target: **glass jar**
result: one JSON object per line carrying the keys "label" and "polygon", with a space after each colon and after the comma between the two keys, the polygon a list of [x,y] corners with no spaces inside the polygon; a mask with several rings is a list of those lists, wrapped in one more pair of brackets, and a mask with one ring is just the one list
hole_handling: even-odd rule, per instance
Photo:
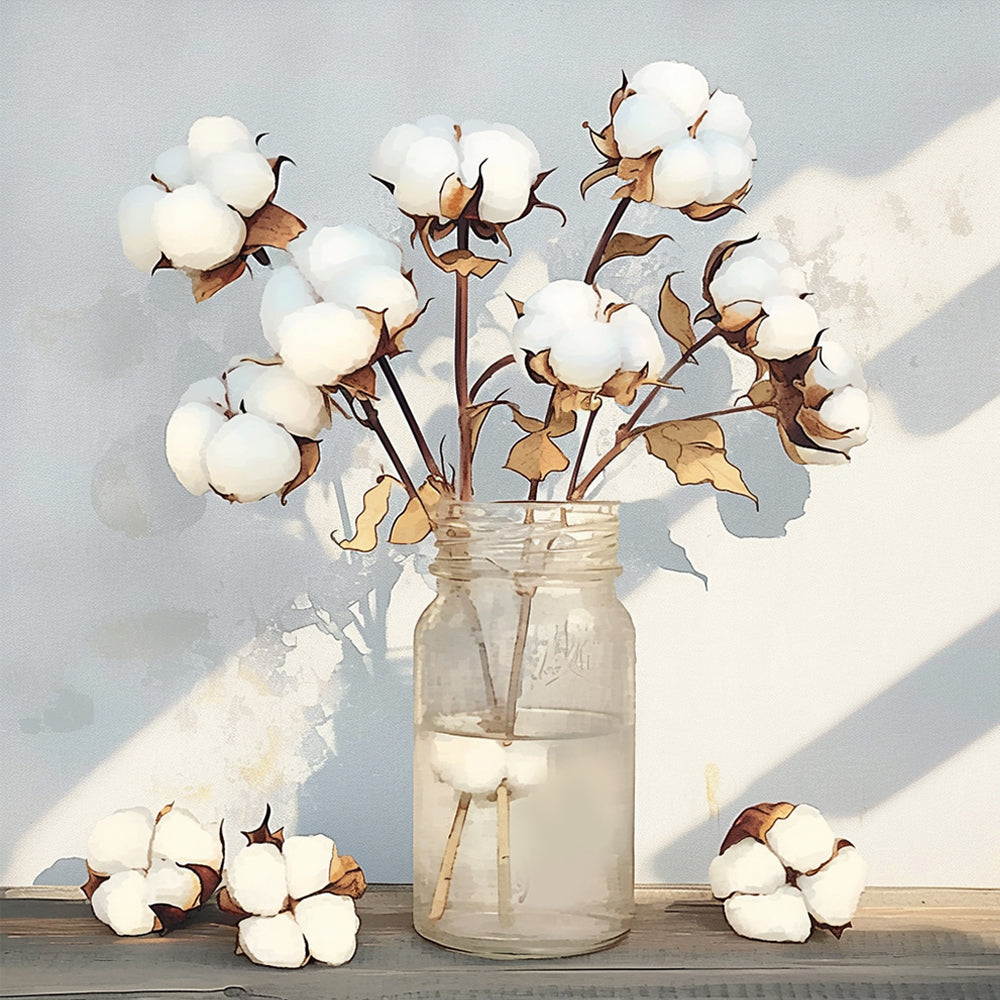
{"label": "glass jar", "polygon": [[414,927],[421,936],[447,947],[496,958],[567,956],[606,948],[628,932],[633,912],[634,752],[634,628],[617,595],[617,503],[480,503],[445,500],[439,506],[436,530],[438,554],[431,567],[439,593],[420,618],[415,631],[414,876]]}

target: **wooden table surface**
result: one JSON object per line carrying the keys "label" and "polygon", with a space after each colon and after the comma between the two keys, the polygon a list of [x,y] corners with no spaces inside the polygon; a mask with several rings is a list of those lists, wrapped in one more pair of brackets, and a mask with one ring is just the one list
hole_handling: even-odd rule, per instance
{"label": "wooden table surface", "polygon": [[484,1000],[488,998],[776,998],[873,998],[889,1000],[1000,998],[1000,892],[993,890],[902,889],[867,890],[854,925],[839,942],[827,933],[815,932],[806,944],[767,944],[738,938],[726,926],[721,907],[702,886],[637,888],[637,919],[633,931],[617,946],[596,954],[567,959],[490,961],[441,949],[419,938],[410,927],[409,886],[373,886],[358,903],[361,925],[356,956],[349,965],[334,968],[313,963],[297,971],[258,967],[234,953],[236,930],[211,902],[184,927],[165,937],[118,938],[94,919],[83,899],[51,899],[39,890],[5,890],[0,903],[0,989],[4,996],[121,997],[179,1000],[292,1000],[296,998],[351,1000]]}

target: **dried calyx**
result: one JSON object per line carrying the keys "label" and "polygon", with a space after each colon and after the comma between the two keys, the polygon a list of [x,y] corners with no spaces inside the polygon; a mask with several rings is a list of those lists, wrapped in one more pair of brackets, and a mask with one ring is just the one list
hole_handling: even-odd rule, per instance
{"label": "dried calyx", "polygon": [[219,885],[224,853],[220,823],[202,824],[190,811],[171,805],[163,808],[156,817],[147,809],[140,807],[118,810],[96,824],[88,839],[87,856],[88,881],[82,888],[91,903],[95,916],[118,934],[125,936],[143,935],[155,930],[166,932],[182,924],[191,912],[209,899]]}
{"label": "dried calyx", "polygon": [[269,806],[260,827],[244,833],[248,843],[226,867],[224,888],[219,893],[219,907],[224,911],[239,918],[237,951],[257,964],[293,969],[304,965],[312,958],[326,964],[339,965],[349,961],[354,954],[359,923],[353,902],[366,890],[364,874],[352,857],[338,853],[335,843],[325,835],[284,837],[282,829],[273,832],[268,828]]}
{"label": "dried calyx", "polygon": [[827,929],[839,939],[852,920],[865,884],[867,865],[851,842],[836,838],[825,819],[812,805],[784,803],[762,803],[744,810],[732,825],[708,871],[713,895],[725,901],[725,916],[731,927],[742,936],[764,941],[803,942],[809,937],[814,926]]}

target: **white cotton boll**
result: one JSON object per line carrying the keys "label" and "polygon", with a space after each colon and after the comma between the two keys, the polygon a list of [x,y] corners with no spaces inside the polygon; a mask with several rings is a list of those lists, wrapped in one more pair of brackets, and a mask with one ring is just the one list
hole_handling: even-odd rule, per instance
{"label": "white cotton boll", "polygon": [[664,148],[653,167],[653,202],[662,208],[681,208],[693,203],[702,201],[711,189],[713,177],[712,161],[704,145],[692,138],[683,138]]}
{"label": "white cotton boll", "polygon": [[807,290],[805,276],[801,269],[793,264],[782,267],[778,272],[780,285],[779,294],[800,296]]}
{"label": "white cotton boll", "polygon": [[275,845],[267,843],[257,843],[242,848],[228,865],[225,877],[230,897],[246,912],[263,916],[278,914],[284,906],[288,896],[284,861],[280,851]]}
{"label": "white cotton boll", "polygon": [[725,136],[709,132],[703,133],[699,131],[697,140],[703,144],[711,159],[712,165],[712,184],[702,204],[716,204],[721,203],[743,188],[750,178],[752,170],[752,160],[742,145]]}
{"label": "white cotton boll", "polygon": [[301,437],[315,439],[325,425],[327,417],[323,394],[315,386],[304,383],[283,365],[261,367],[260,374],[253,382],[244,395],[242,401],[245,411],[284,427],[289,433]]}
{"label": "white cotton boll", "polygon": [[325,893],[298,902],[294,908],[295,919],[305,936],[311,957],[322,963],[335,966],[344,964],[352,958],[356,949],[356,937],[360,924],[356,913],[354,900],[347,896]]}
{"label": "white cotton boll", "polygon": [[750,895],[734,894],[727,899],[724,905],[726,919],[735,932],[750,939],[775,942],[803,942],[810,936],[812,925],[801,891],[791,886],[786,885],[767,895]]}
{"label": "white cotton boll", "polygon": [[743,300],[731,303],[720,310],[720,319],[718,324],[721,329],[728,331],[742,330],[761,315],[761,302]]}
{"label": "white cotton boll", "polygon": [[355,371],[367,364],[378,346],[379,334],[367,317],[355,309],[331,302],[321,302],[288,314],[279,326],[277,335],[279,350],[286,366],[302,381],[314,386],[335,384],[342,377]]}
{"label": "white cotton boll", "polygon": [[276,915],[264,916],[252,916],[241,921],[238,926],[238,948],[255,964],[278,968],[299,968],[309,961],[305,938],[292,913],[284,912]]}
{"label": "white cotton boll", "polygon": [[704,75],[694,67],[684,63],[669,61],[659,61],[644,66],[635,73],[629,81],[630,88],[641,94],[653,95],[668,101],[676,108],[687,125],[692,124],[706,110],[709,100],[709,87]]}
{"label": "white cotton boll", "polygon": [[148,272],[161,260],[162,252],[153,221],[155,206],[168,195],[162,188],[152,185],[142,185],[127,192],[120,201],[118,211],[118,222],[123,251],[126,257],[137,269]]}
{"label": "white cotton boll", "polygon": [[154,830],[151,852],[154,857],[165,858],[180,864],[198,864],[220,869],[222,862],[222,843],[219,824],[202,824],[189,810],[173,807],[158,820]]}
{"label": "white cotton boll", "polygon": [[743,144],[743,149],[750,158],[752,162],[757,159],[757,148],[756,143],[752,136],[746,139]]}
{"label": "white cotton boll", "polygon": [[[819,407],[818,412],[823,423],[833,431],[860,436],[861,440],[851,438],[851,444],[861,444],[871,425],[871,405],[867,393],[862,389],[851,385],[835,388]],[[840,442],[825,442],[829,447],[841,448]]]}
{"label": "white cotton boll", "polygon": [[654,327],[648,316],[634,303],[614,311],[609,320],[609,325],[618,337],[621,354],[621,370],[640,373],[645,366],[648,370],[648,375],[655,378],[663,368],[665,359],[660,340]]}
{"label": "white cotton boll", "polygon": [[194,496],[200,496],[210,488],[209,475],[206,460],[207,449],[210,442],[227,421],[223,413],[215,406],[208,406],[198,402],[188,402],[180,405],[175,409],[167,424],[165,434],[165,451],[168,464],[182,486]]}
{"label": "white cotton boll", "polygon": [[490,160],[483,169],[483,187],[478,204],[478,216],[482,221],[497,224],[501,224],[519,219],[524,213],[528,206],[533,178],[527,168]]}
{"label": "white cotton boll", "polygon": [[790,254],[786,246],[779,241],[773,239],[763,238],[741,246],[734,251],[733,257],[748,256],[757,257],[779,269],[791,263]]}
{"label": "white cotton boll", "polygon": [[155,915],[146,903],[146,879],[143,872],[131,870],[116,873],[100,885],[94,893],[91,902],[95,916],[120,936],[139,936],[152,932],[155,924]]}
{"label": "white cotton boll", "polygon": [[402,262],[402,252],[399,246],[379,237],[363,226],[352,224],[343,224],[331,227],[324,227],[316,232],[309,243],[305,254],[292,250],[294,258],[317,290],[322,289],[344,267],[362,263],[380,264],[399,272]]}
{"label": "white cotton boll", "polygon": [[802,892],[808,911],[819,922],[831,927],[842,927],[853,918],[867,879],[867,864],[854,846],[843,846],[832,859],[813,875],[802,875],[797,878],[797,885]]}
{"label": "white cotton boll", "polygon": [[556,338],[565,331],[564,325],[549,315],[525,315],[517,320],[512,331],[514,347],[519,351],[527,351],[534,354],[550,349]]}
{"label": "white cotton boll", "polygon": [[598,302],[597,317],[606,317],[608,306],[625,303],[624,299],[612,290],[595,285],[598,296]]}
{"label": "white cotton boll", "polygon": [[548,775],[548,744],[544,742],[534,742],[516,741],[504,750],[506,780],[512,791],[526,790],[544,783]]}
{"label": "white cotton boll", "polygon": [[698,131],[714,132],[728,137],[742,143],[750,136],[751,120],[745,110],[744,104],[738,96],[718,90],[710,97],[706,113],[699,124]]}
{"label": "white cotton boll", "polygon": [[149,864],[151,839],[153,834],[154,818],[151,812],[143,807],[118,810],[98,821],[91,832],[87,844],[87,863],[91,870],[98,874],[111,874],[128,869],[146,868]]}
{"label": "white cotton boll", "polygon": [[433,114],[417,119],[415,124],[425,136],[431,136],[455,141],[455,123],[453,119],[443,114]]}
{"label": "white cotton boll", "polygon": [[709,293],[716,307],[720,311],[731,303],[748,301],[759,302],[778,293],[780,289],[780,281],[778,273],[771,264],[754,256],[744,255],[738,258],[733,255],[718,270],[709,285]]}
{"label": "white cotton boll", "polygon": [[673,105],[658,97],[646,94],[637,93],[626,98],[617,109],[613,120],[615,140],[622,155],[628,157],[640,157],[657,147],[663,148],[687,136],[687,122]]}
{"label": "white cotton boll", "polygon": [[459,791],[475,794],[485,794],[495,791],[505,776],[503,749],[498,741],[484,738],[435,734],[431,749],[431,764],[436,777]]}
{"label": "white cotton boll", "polygon": [[211,486],[220,494],[233,497],[241,503],[254,502],[278,491],[300,473],[301,457],[297,444],[288,432],[274,423],[252,414],[243,413],[226,422],[210,440],[205,453],[205,461]]}
{"label": "white cotton boll", "polygon": [[423,137],[425,133],[416,124],[406,123],[391,129],[381,141],[372,156],[370,164],[370,173],[375,177],[386,181],[395,186],[398,182],[399,172],[408,150],[412,143]]}
{"label": "white cotton boll", "polygon": [[166,150],[157,157],[154,162],[152,174],[171,190],[194,182],[195,176],[190,151],[187,145],[178,145]]}
{"label": "white cotton boll", "polygon": [[765,834],[765,842],[786,866],[798,872],[808,872],[819,867],[833,855],[836,840],[827,822],[816,808],[807,804],[796,805],[787,817],[775,821]]}
{"label": "white cotton boll", "polygon": [[149,870],[145,882],[146,904],[150,906],[158,904],[165,904],[184,910],[188,910],[195,906],[200,896],[202,888],[200,881],[194,872],[175,863],[164,859],[156,859]]}
{"label": "white cotton boll", "polygon": [[189,130],[187,143],[194,168],[196,172],[208,158],[217,154],[230,151],[254,151],[256,147],[247,127],[240,121],[230,116],[207,116],[199,119],[193,123]]}
{"label": "white cotton boll", "polygon": [[212,376],[196,381],[182,394],[178,402],[178,407],[187,403],[196,402],[206,406],[219,408],[220,412],[226,408],[225,397],[225,386],[220,378]]}
{"label": "white cotton boll", "polygon": [[165,195],[155,206],[153,212],[153,225],[156,238],[164,253],[175,267],[197,270],[207,270],[232,260],[243,246],[246,235],[245,223],[241,216],[222,202],[202,183],[187,185]]}
{"label": "white cotton boll", "polygon": [[250,361],[236,365],[225,372],[224,378],[227,387],[230,409],[237,414],[246,394],[254,383],[269,367]]}
{"label": "white cotton boll", "polygon": [[764,299],[762,305],[766,315],[756,329],[756,345],[752,349],[758,357],[770,360],[784,360],[805,352],[811,348],[819,331],[819,319],[814,308],[806,301],[795,296],[775,295]]}
{"label": "white cotton boll", "polygon": [[405,212],[414,216],[438,216],[440,212],[440,196],[443,185],[447,178],[457,173],[459,165],[458,145],[452,140],[430,135],[416,141],[409,147],[399,171],[399,177],[394,193],[399,207]]}
{"label": "white cotton boll", "polygon": [[549,363],[553,372],[562,383],[584,389],[598,389],[621,367],[622,355],[621,348],[608,323],[593,321],[568,328],[555,342],[549,354]]}
{"label": "white cotton boll", "polygon": [[458,147],[460,157],[459,174],[465,186],[472,187],[476,184],[485,165],[494,160],[509,168],[515,166],[521,171],[527,173],[530,160],[530,153],[524,145],[507,133],[497,129],[490,128],[463,135]]}
{"label": "white cotton boll", "polygon": [[806,371],[804,379],[808,386],[818,386],[825,389],[832,390],[851,385],[866,389],[866,383],[860,362],[839,343],[823,337],[816,358]]}
{"label": "white cotton boll", "polygon": [[599,295],[592,285],[582,281],[570,279],[558,279],[549,283],[529,297],[524,303],[524,316],[539,315],[551,316],[568,325],[595,319],[598,313]]}
{"label": "white cotton boll", "polygon": [[296,310],[315,303],[317,299],[312,287],[295,265],[285,265],[274,270],[263,290],[260,309],[260,318],[264,337],[274,350],[278,350],[277,332],[281,322],[288,314]]}
{"label": "white cotton boll", "polygon": [[330,871],[332,863],[337,856],[336,848],[333,840],[322,834],[316,835],[302,835],[286,837],[281,850],[285,865],[288,894],[294,899],[300,899],[324,888],[330,883]]}
{"label": "white cotton boll", "polygon": [[384,312],[386,326],[391,332],[406,323],[419,309],[415,287],[396,267],[362,260],[356,264],[346,266],[337,271],[329,281],[320,288],[325,301],[353,308],[363,307],[375,312]]}
{"label": "white cotton boll", "polygon": [[204,163],[198,173],[199,178],[221,201],[230,206],[245,217],[251,215],[263,206],[275,190],[276,179],[272,168],[265,157],[256,151],[233,150],[209,157]]}
{"label": "white cotton boll", "polygon": [[505,133],[517,141],[527,151],[529,171],[533,181],[540,172],[541,168],[540,156],[534,143],[524,132],[512,125],[499,123],[491,126],[495,130]]}
{"label": "white cotton boll", "polygon": [[785,868],[775,854],[762,843],[751,837],[747,837],[733,845],[711,862],[709,869],[710,884],[714,896],[723,900],[734,893],[765,894],[772,893],[786,882]]}

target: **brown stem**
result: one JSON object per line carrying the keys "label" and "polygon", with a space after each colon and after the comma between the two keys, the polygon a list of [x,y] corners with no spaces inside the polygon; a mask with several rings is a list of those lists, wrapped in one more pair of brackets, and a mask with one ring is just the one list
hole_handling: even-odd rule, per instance
{"label": "brown stem", "polygon": [[443,474],[434,457],[398,380],[387,357],[383,356],[379,359],[378,363],[411,431],[429,474],[439,480],[443,480]]}
{"label": "brown stem", "polygon": [[582,462],[596,416],[597,410],[590,410],[579,447],[567,492],[567,500],[571,497],[575,489],[581,468]]}
{"label": "brown stem", "polygon": [[536,589],[532,588],[520,594],[521,598],[518,622],[504,713],[504,742],[509,745],[513,738],[516,721],[516,709],[521,687],[523,661],[532,601]]}
{"label": "brown stem", "polygon": [[432,900],[429,916],[430,921],[437,921],[443,916],[447,903],[453,871],[464,826],[472,796],[470,792],[462,792],[460,796],[442,860],[440,872]]}
{"label": "brown stem", "polygon": [[497,895],[498,915],[501,926],[509,926],[512,922],[512,896],[510,854],[510,791],[505,778],[497,788]]}
{"label": "brown stem", "polygon": [[[468,379],[468,295],[469,279],[467,274],[456,273],[454,368],[458,414],[459,446],[458,495],[459,500],[472,500],[472,426],[470,416],[471,401]],[[469,244],[469,225],[467,220],[459,219],[457,223],[457,249],[467,251]]]}
{"label": "brown stem", "polygon": [[478,393],[488,380],[504,368],[516,362],[515,356],[510,354],[492,363],[479,377],[473,385],[470,391],[470,401],[474,401]]}
{"label": "brown stem", "polygon": [[631,201],[628,197],[620,199],[603,233],[599,240],[587,269],[584,280],[589,284],[593,283],[602,262],[602,257],[613,234]]}
{"label": "brown stem", "polygon": [[380,441],[405,488],[409,496],[413,497],[417,495],[416,489],[400,457],[393,446],[380,421],[377,412],[371,402],[360,396],[358,402],[365,416],[363,424],[373,430]]}

